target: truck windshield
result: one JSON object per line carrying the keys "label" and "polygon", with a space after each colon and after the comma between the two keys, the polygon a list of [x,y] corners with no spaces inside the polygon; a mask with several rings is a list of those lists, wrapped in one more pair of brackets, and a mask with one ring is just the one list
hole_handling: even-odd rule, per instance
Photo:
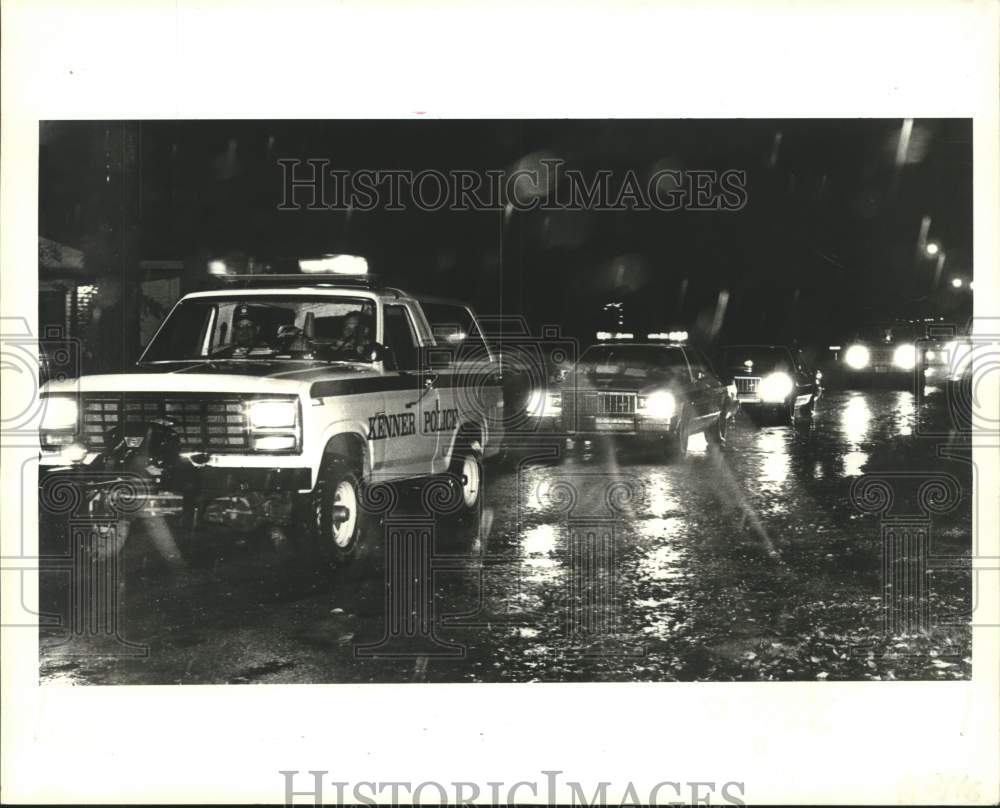
{"label": "truck windshield", "polygon": [[198,359],[235,361],[274,360],[371,361],[371,347],[375,337],[375,303],[369,299],[325,296],[233,296],[227,297],[194,298],[182,301],[170,314],[140,359],[140,363],[194,360]]}

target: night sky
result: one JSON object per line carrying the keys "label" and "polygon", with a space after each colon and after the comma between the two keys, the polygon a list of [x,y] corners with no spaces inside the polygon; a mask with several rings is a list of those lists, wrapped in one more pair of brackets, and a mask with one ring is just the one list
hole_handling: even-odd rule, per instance
{"label": "night sky", "polygon": [[[970,306],[969,293],[956,294],[945,279],[972,274],[972,129],[970,120],[916,120],[902,167],[896,164],[901,120],[415,121],[270,121],[54,122],[41,125],[39,234],[85,251],[90,272],[137,272],[136,259],[182,259],[191,286],[210,258],[230,256],[302,256],[343,252],[363,254],[382,279],[416,292],[444,293],[467,300],[484,313],[523,313],[535,327],[556,322],[571,335],[584,336],[599,326],[601,303],[624,301],[628,328],[685,327],[712,314],[723,290],[729,299],[720,339],[824,341],[861,322],[897,314],[962,313]],[[280,158],[323,158],[339,169],[510,169],[537,155],[561,158],[567,167],[647,175],[657,167],[746,171],[747,204],[741,211],[514,211],[506,220],[502,211],[278,211],[283,192]],[[940,243],[948,256],[941,287],[933,291],[934,261],[917,256],[917,238],[923,216],[931,216],[930,238]]]}

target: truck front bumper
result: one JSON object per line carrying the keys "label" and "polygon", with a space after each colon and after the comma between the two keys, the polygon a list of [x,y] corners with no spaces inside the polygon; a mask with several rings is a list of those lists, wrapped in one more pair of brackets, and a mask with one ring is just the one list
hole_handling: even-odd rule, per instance
{"label": "truck front bumper", "polygon": [[[197,465],[183,458],[164,472],[160,479],[148,477],[147,489],[155,491],[212,496],[233,495],[248,491],[266,493],[310,491],[314,484],[311,468],[290,466],[276,467],[257,466],[251,467],[211,465]],[[51,455],[47,458],[43,457],[39,472],[39,483],[43,485],[55,475],[68,482],[91,487],[98,484],[106,484],[108,480],[123,476],[133,478],[137,475],[123,475],[111,470],[103,470],[91,460],[69,463],[51,462],[57,459]]]}

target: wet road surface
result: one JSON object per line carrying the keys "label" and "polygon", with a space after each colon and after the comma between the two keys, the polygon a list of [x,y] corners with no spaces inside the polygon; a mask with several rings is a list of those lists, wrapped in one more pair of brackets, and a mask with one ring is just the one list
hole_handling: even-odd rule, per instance
{"label": "wet road surface", "polygon": [[[487,465],[486,495],[479,524],[433,514],[434,490],[406,491],[369,521],[377,538],[353,565],[332,571],[308,559],[288,558],[257,537],[218,547],[210,564],[175,571],[139,529],[132,533],[98,600],[86,600],[97,584],[55,569],[42,572],[41,680],[69,684],[444,682],[949,679],[970,677],[971,466],[968,438],[955,433],[943,391],[918,404],[910,391],[875,390],[826,393],[811,419],[800,418],[794,426],[758,425],[741,412],[721,453],[694,436],[687,458],[669,463],[653,448],[601,445],[577,448],[565,458],[559,441],[516,452],[503,464]],[[923,561],[898,531],[886,540],[883,530],[905,522],[923,536]],[[887,478],[892,500],[882,501],[880,488],[851,491],[863,474]]]}

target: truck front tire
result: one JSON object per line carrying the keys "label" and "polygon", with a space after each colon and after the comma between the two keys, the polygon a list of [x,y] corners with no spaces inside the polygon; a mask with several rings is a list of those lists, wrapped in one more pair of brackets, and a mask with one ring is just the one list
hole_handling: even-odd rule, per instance
{"label": "truck front tire", "polygon": [[320,470],[316,487],[311,496],[311,507],[308,515],[311,544],[322,556],[341,564],[350,562],[359,556],[362,544],[363,532],[361,509],[362,496],[360,479],[347,462],[340,458],[333,457],[325,460]]}
{"label": "truck front tire", "polygon": [[482,448],[478,440],[464,440],[455,445],[449,475],[454,488],[453,495],[457,500],[457,514],[468,515],[477,511],[481,497],[483,481],[483,469]]}

